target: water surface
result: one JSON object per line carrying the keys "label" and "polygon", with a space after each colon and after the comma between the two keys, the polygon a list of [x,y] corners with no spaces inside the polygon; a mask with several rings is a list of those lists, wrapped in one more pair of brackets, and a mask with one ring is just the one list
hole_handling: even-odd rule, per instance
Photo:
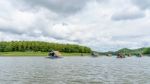
{"label": "water surface", "polygon": [[0,57],[0,84],[150,84],[150,57],[144,57],[140,58],[136,57],[131,57],[123,59],[118,59],[115,57],[99,57],[95,58],[89,57],[65,57],[61,59],[50,59],[43,57]]}

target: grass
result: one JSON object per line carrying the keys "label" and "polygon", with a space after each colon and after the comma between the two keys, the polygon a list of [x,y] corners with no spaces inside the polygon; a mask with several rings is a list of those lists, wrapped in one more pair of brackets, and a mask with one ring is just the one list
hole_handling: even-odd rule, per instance
{"label": "grass", "polygon": [[[48,52],[0,52],[0,56],[48,56]],[[62,56],[81,56],[81,53],[66,53],[62,52],[62,54],[61,52]],[[89,53],[83,53],[84,56],[88,56],[91,54]]]}

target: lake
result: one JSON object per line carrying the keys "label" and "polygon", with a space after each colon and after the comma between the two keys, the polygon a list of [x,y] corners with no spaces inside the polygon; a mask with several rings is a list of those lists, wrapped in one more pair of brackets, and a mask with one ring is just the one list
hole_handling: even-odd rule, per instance
{"label": "lake", "polygon": [[50,59],[43,57],[0,57],[0,84],[150,84],[150,57],[140,57],[142,58],[134,57],[129,57],[124,59],[120,59],[115,57],[99,57],[95,58],[89,57],[65,57],[61,59]]}

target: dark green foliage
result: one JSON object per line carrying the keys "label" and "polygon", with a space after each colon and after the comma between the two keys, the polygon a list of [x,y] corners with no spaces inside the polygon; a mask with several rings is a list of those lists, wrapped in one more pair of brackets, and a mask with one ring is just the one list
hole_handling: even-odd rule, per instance
{"label": "dark green foliage", "polygon": [[0,52],[7,52],[18,51],[22,52],[29,51],[39,52],[38,51],[44,52],[48,52],[50,50],[56,50],[62,52],[77,53],[90,53],[91,51],[91,49],[87,47],[83,46],[76,45],[72,44],[65,44],[51,43],[47,42],[35,41],[13,41],[9,42],[3,41],[4,42],[0,42]]}
{"label": "dark green foliage", "polygon": [[150,54],[150,48],[145,48],[143,52],[145,54]]}

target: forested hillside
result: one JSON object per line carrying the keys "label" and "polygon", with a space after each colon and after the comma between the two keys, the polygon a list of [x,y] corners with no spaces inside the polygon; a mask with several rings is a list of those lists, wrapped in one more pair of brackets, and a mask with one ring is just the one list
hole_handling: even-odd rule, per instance
{"label": "forested hillside", "polygon": [[117,51],[117,53],[121,53],[133,55],[136,55],[140,53],[143,53],[144,48],[134,49],[122,48],[124,49],[119,49],[121,50]]}
{"label": "forested hillside", "polygon": [[13,41],[9,42],[3,41],[1,42],[0,43],[0,52],[7,52],[18,51],[22,52],[29,51],[39,52],[38,51],[44,52],[48,52],[50,50],[57,50],[61,52],[76,53],[90,53],[91,51],[91,49],[85,46],[76,45],[72,44],[65,44],[51,43],[47,42],[35,41]]}
{"label": "forested hillside", "polygon": [[146,55],[150,55],[150,47],[142,47],[144,48],[132,49],[124,48],[114,52],[113,51],[105,52],[99,52],[100,55],[110,55],[108,54],[114,55],[118,55],[116,54],[121,53],[127,55],[137,55],[141,54]]}

